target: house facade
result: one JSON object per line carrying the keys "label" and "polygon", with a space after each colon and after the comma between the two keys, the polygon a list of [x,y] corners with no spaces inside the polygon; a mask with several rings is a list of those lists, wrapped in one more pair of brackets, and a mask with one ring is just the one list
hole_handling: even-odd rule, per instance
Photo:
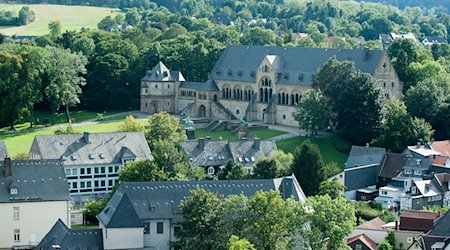
{"label": "house facade", "polygon": [[339,60],[348,60],[354,62],[356,68],[373,76],[386,97],[401,98],[403,87],[386,52],[381,50],[304,48],[299,47],[293,48],[237,45],[226,48],[209,75],[209,79],[206,83],[194,82],[187,82],[181,72],[170,70],[161,62],[148,71],[141,81],[141,99],[140,108],[142,112],[153,113],[164,111],[171,113],[182,113],[195,117],[205,117],[213,119],[243,119],[247,121],[261,121],[268,124],[280,124],[294,126],[299,126],[292,114],[305,92],[312,87],[311,77],[329,59],[334,56]]}
{"label": "house facade", "polygon": [[7,156],[0,164],[2,171],[0,175],[0,249],[10,249],[13,247],[25,249],[30,249],[37,245],[58,219],[66,223],[70,224],[70,202],[67,182],[61,160],[29,160],[13,161]]}
{"label": "house facade", "polygon": [[294,176],[264,180],[229,180],[207,181],[181,181],[159,182],[132,182],[122,183],[98,217],[102,231],[104,249],[136,249],[143,248],[150,249],[169,250],[171,242],[177,241],[177,236],[181,229],[178,223],[183,219],[179,213],[179,203],[188,197],[193,189],[202,188],[208,191],[221,194],[225,196],[236,194],[250,196],[259,191],[278,190],[283,198],[291,197],[298,202],[307,199]]}
{"label": "house facade", "polygon": [[150,149],[142,132],[91,133],[86,132],[82,134],[54,135],[40,136],[36,136],[32,144],[30,151],[30,156],[34,159],[61,159],[63,163],[69,185],[71,198],[75,203],[84,202],[90,199],[98,199],[107,195],[112,189],[118,178],[118,174],[128,161],[143,160],[153,160]]}

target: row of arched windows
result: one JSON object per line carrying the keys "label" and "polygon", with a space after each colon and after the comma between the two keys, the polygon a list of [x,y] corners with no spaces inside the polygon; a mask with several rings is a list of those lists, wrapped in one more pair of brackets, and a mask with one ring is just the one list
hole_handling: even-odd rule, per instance
{"label": "row of arched windows", "polygon": [[299,94],[298,93],[289,95],[289,93],[282,92],[278,94],[278,104],[285,105],[297,105],[301,99],[303,97]]}
{"label": "row of arched windows", "polygon": [[[254,95],[254,91],[250,89],[241,90],[238,86],[233,89],[229,87],[224,87],[222,90],[222,95],[223,99],[239,100],[243,101],[247,101],[251,100],[252,96]],[[297,105],[303,96],[297,93],[288,94],[290,93],[282,92],[278,94],[278,104],[283,105]],[[261,87],[259,90],[259,99],[258,97],[259,102],[263,102],[266,103],[270,102],[272,98],[273,92],[272,88],[266,87]]]}

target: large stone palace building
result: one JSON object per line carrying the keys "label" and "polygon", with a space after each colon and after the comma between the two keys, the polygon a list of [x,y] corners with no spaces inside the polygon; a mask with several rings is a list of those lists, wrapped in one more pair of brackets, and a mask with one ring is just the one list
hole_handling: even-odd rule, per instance
{"label": "large stone palace building", "polygon": [[243,119],[247,121],[262,121],[269,124],[298,125],[292,114],[295,110],[296,104],[300,101],[306,90],[312,88],[311,78],[314,73],[325,64],[328,59],[334,56],[341,61],[347,60],[353,61],[357,69],[372,75],[383,92],[385,97],[392,97],[401,98],[402,92],[402,85],[386,52],[381,50],[355,49],[335,49],[294,47],[294,48],[237,45],[226,48],[209,75],[209,80],[203,83],[186,81],[181,72],[170,70],[161,61],[141,79],[141,99],[140,108],[142,112],[153,113],[164,111],[177,114],[183,113],[192,117],[205,117],[215,119]]}

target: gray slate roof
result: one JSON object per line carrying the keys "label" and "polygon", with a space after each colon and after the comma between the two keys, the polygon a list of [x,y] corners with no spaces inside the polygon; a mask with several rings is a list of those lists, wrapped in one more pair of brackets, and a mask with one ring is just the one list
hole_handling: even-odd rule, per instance
{"label": "gray slate roof", "polygon": [[450,210],[449,210],[441,217],[434,221],[434,223],[433,227],[427,235],[430,236],[439,236],[450,237]]}
{"label": "gray slate roof", "polygon": [[0,160],[3,160],[6,155],[7,157],[8,153],[6,146],[4,142],[0,140]]}
{"label": "gray slate roof", "polygon": [[[17,161],[11,160],[11,176],[7,177],[3,174],[4,166],[5,161],[0,161],[0,169],[2,170],[0,174],[0,203],[17,202],[44,201],[56,201],[69,200],[69,192],[67,182],[64,171],[63,165],[61,160],[19,160]],[[10,194],[10,186],[17,188],[19,194],[13,195]]]}
{"label": "gray slate roof", "polygon": [[275,153],[278,149],[274,141],[266,140],[262,140],[256,139],[254,140],[244,140],[232,142],[229,142],[229,147],[234,161],[241,163],[245,165],[254,165],[259,159],[264,157],[268,157]]}
{"label": "gray slate roof", "polygon": [[251,82],[255,81],[255,74],[264,58],[269,55],[276,55],[274,63],[280,66],[277,71],[281,74],[277,83],[284,84],[307,85],[311,85],[311,76],[321,67],[326,63],[328,59],[334,56],[341,61],[348,60],[354,62],[357,69],[367,73],[373,74],[378,65],[383,52],[379,50],[351,49],[334,49],[293,47],[289,48],[280,47],[260,46],[233,45],[227,47],[212,70],[209,79],[216,80],[245,81]]}
{"label": "gray slate roof", "polygon": [[36,248],[36,249],[51,250],[55,248],[51,247],[57,245],[62,249],[81,249],[102,250],[103,248],[102,229],[69,229],[59,218],[51,229],[44,237]]}
{"label": "gray slate roof", "polygon": [[199,139],[197,140],[192,140],[180,142],[181,147],[185,150],[188,156],[193,163],[198,166],[219,166],[226,165],[228,161],[232,159],[236,162],[249,166],[253,165],[261,158],[270,156],[278,150],[275,142],[267,140],[243,140],[234,142],[230,142],[226,140],[219,140]]}
{"label": "gray slate roof", "polygon": [[[106,206],[97,217],[101,223],[109,227],[110,223],[114,227],[131,227],[142,226],[142,221],[156,219],[172,219],[176,222],[182,219],[178,209],[179,204],[191,194],[191,190],[198,188],[202,188],[207,191],[221,194],[225,196],[243,194],[247,196],[251,196],[260,190],[266,191],[273,190],[279,190],[282,197],[287,198],[292,196],[296,201],[304,201],[306,198],[300,186],[294,176],[273,179],[235,180],[215,180],[193,181],[140,182],[128,182],[122,183]],[[136,221],[134,214],[138,216],[140,222]],[[126,200],[129,199],[130,203]]]}
{"label": "gray slate roof", "polygon": [[406,157],[404,154],[390,153],[386,153],[386,156],[383,163],[381,170],[379,174],[379,177],[385,178],[389,178],[391,179],[398,176],[401,172],[406,161]]}
{"label": "gray slate roof", "polygon": [[383,148],[375,147],[357,146],[353,145],[350,152],[346,162],[345,169],[349,169],[362,166],[373,165],[381,165],[382,162],[387,151]]}
{"label": "gray slate roof", "polygon": [[447,43],[447,42],[446,38],[437,36],[425,36],[424,40],[426,39],[429,41],[427,42],[434,43]]}
{"label": "gray slate roof", "polygon": [[184,88],[197,90],[204,91],[219,91],[219,89],[216,84],[213,80],[209,80],[203,83],[201,82],[183,82],[180,84],[180,88]]}
{"label": "gray slate roof", "polygon": [[100,164],[121,163],[122,158],[134,158],[138,160],[148,159],[153,160],[150,149],[142,132],[115,132],[113,133],[69,134],[63,135],[52,135],[36,136],[33,142],[30,152],[32,157],[46,159],[63,159],[64,165],[83,165]]}
{"label": "gray slate roof", "polygon": [[145,81],[161,81],[168,82],[181,81],[185,81],[185,79],[181,72],[173,70],[169,70],[160,60],[152,69],[147,71],[145,76],[140,80]]}

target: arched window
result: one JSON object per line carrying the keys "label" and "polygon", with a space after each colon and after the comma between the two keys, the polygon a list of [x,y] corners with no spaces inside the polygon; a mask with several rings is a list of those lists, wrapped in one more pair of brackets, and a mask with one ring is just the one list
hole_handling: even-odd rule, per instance
{"label": "arched window", "polygon": [[222,90],[223,94],[222,92],[223,95],[224,100],[226,97],[226,90],[224,89]]}
{"label": "arched window", "polygon": [[260,94],[259,92],[260,98],[260,102],[263,102],[263,90],[264,89],[260,88]]}

